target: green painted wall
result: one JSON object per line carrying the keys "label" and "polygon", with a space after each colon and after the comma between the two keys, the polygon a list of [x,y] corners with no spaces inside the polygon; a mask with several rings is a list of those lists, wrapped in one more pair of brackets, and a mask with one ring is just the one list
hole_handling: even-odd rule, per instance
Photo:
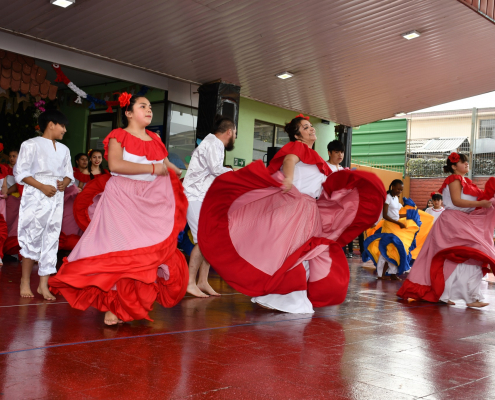
{"label": "green painted wall", "polygon": [[[87,120],[90,113],[89,107],[90,103],[83,100],[82,104],[73,103],[77,97],[69,88],[68,90],[61,91],[58,95],[61,100],[60,110],[69,118],[69,124],[66,135],[64,137],[63,143],[69,147],[72,157],[78,153],[87,151],[86,147],[87,137]],[[87,93],[97,98],[103,99],[107,96],[113,100],[113,93],[134,90],[135,92],[139,91],[142,86],[122,81],[105,84],[84,87],[80,88]],[[163,101],[164,97],[164,90],[150,89],[145,96],[152,102]],[[97,105],[96,110],[105,110],[105,108]]]}
{"label": "green painted wall", "polygon": [[403,167],[405,162],[407,131],[407,119],[395,119],[393,120],[384,120],[353,128],[352,137],[352,160],[357,162],[362,161],[366,163]]}
{"label": "green painted wall", "polygon": [[[226,165],[233,165],[234,158],[241,158],[246,160],[246,164],[252,162],[254,135],[254,126],[255,120],[259,120],[283,126],[298,114],[295,112],[241,97],[239,109],[238,132],[234,151],[226,152]],[[328,155],[326,147],[329,141],[333,140],[335,136],[334,131],[334,123],[330,122],[330,125],[322,124],[320,118],[311,117],[310,121],[316,129],[316,133],[318,138],[315,144],[316,151],[327,161]]]}
{"label": "green painted wall", "polygon": [[[239,111],[238,134],[234,151],[226,153],[226,164],[233,165],[234,157],[245,159],[247,164],[252,161],[254,134],[254,120],[259,120],[283,126],[295,116],[295,112],[241,97]],[[76,96],[71,90],[65,90],[58,95],[64,98],[61,102],[61,111],[66,114],[70,122],[63,142],[68,146],[73,156],[78,153],[86,151],[87,131],[87,119],[90,114],[89,103],[84,100],[82,105],[74,103]],[[315,144],[315,149],[326,161],[328,157],[326,147],[329,141],[334,140],[334,123],[322,124],[319,118],[311,117],[310,121],[316,129],[318,139]],[[125,82],[116,82],[107,84],[81,88],[86,92],[98,98],[112,97],[113,92],[129,91],[133,87],[137,93],[140,86]],[[152,88],[145,96],[152,102],[163,101],[164,91]],[[97,110],[104,110],[104,107],[97,107]]]}

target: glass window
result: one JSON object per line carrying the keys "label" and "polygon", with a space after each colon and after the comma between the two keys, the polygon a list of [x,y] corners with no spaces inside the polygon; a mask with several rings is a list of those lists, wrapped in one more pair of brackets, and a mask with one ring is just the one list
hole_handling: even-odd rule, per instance
{"label": "glass window", "polygon": [[490,138],[495,139],[495,119],[488,119],[486,120],[480,120],[480,132],[479,137],[480,139],[485,138]]}
{"label": "glass window", "polygon": [[281,147],[289,142],[288,135],[284,132],[284,128],[278,125],[273,124],[261,121],[255,120],[253,150],[253,161],[261,159],[266,163],[266,156],[268,147]]}
{"label": "glass window", "polygon": [[169,153],[177,155],[185,164],[188,164],[191,156],[195,148],[195,129],[197,125],[197,109],[190,107],[171,103],[170,135],[169,142]]}

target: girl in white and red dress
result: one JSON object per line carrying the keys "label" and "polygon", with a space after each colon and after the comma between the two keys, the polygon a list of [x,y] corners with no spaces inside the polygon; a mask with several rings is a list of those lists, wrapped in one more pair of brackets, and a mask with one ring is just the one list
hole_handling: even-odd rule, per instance
{"label": "girl in white and red dress", "polygon": [[[4,245],[7,238],[8,231],[6,219],[6,210],[7,188],[6,181],[9,173],[9,169],[5,164],[0,164],[0,186],[2,189],[0,195],[0,266],[2,266],[3,262],[2,260],[4,255],[3,250]],[[3,151],[3,145],[4,144],[0,143],[0,152]]]}
{"label": "girl in white and red dress", "polygon": [[[62,294],[73,308],[84,310],[91,306],[105,312],[105,324],[110,325],[137,319],[149,319],[148,314],[155,300],[167,307],[172,307],[180,301],[185,293],[188,280],[188,268],[184,257],[177,248],[177,236],[186,223],[187,202],[177,175],[177,168],[168,161],[166,149],[159,136],[145,129],[152,119],[151,103],[144,97],[138,97],[123,93],[119,98],[123,111],[124,129],[114,129],[104,141],[105,151],[112,174],[90,181],[77,197],[93,197],[85,203],[89,206],[95,197],[99,197],[90,222],[81,239],[59,271],[49,282],[54,293]],[[100,196],[95,192],[104,190]]]}
{"label": "girl in white and red dress", "polygon": [[16,256],[21,256],[18,254],[20,249],[18,241],[18,219],[23,185],[18,185],[13,174],[13,169],[17,161],[19,152],[16,148],[9,151],[8,174],[3,182],[2,191],[7,194],[6,203],[6,218],[8,230],[8,234],[3,247],[4,254]]}
{"label": "girl in white and red dress", "polygon": [[484,192],[464,176],[469,172],[468,158],[463,154],[453,153],[448,157],[444,171],[452,173],[444,182],[439,191],[443,196],[445,210],[436,221],[431,230],[418,257],[415,262],[408,277],[397,294],[404,299],[409,298],[434,302],[442,301],[453,305],[455,300],[464,300],[469,307],[483,307],[489,304],[482,302],[483,296],[480,291],[480,284],[484,274],[495,267],[495,250],[492,237],[495,225],[495,178],[491,178],[487,181]]}
{"label": "girl in white and red dress", "polygon": [[205,258],[226,282],[242,293],[255,297],[251,300],[265,307],[291,313],[313,313],[313,306],[318,307],[342,303],[346,296],[349,279],[349,269],[342,247],[364,230],[375,223],[380,213],[385,196],[383,185],[376,175],[359,171],[344,170],[332,173],[325,161],[311,148],[317,137],[308,117],[299,115],[284,127],[291,141],[278,151],[268,168],[259,160],[236,172],[228,172],[216,178],[207,193],[203,203],[199,222],[198,239]]}

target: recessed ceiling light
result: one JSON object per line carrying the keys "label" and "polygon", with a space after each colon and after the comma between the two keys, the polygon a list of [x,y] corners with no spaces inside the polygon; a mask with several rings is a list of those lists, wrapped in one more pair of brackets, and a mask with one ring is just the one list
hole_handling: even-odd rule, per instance
{"label": "recessed ceiling light", "polygon": [[66,8],[71,5],[75,3],[75,0],[50,0],[50,2],[51,4],[65,8]]}
{"label": "recessed ceiling light", "polygon": [[420,36],[420,33],[418,31],[414,30],[413,31],[407,32],[402,34],[401,36],[408,40],[410,40],[416,38]]}
{"label": "recessed ceiling light", "polygon": [[396,113],[395,116],[397,117],[401,117],[407,115],[407,113],[403,112],[398,112],[400,113]]}
{"label": "recessed ceiling light", "polygon": [[293,74],[289,72],[286,71],[276,75],[278,78],[283,79],[287,79],[293,77]]}

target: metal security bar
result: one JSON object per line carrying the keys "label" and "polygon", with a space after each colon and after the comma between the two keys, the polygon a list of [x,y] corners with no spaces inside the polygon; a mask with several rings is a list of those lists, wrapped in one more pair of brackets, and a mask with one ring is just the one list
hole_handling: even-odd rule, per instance
{"label": "metal security bar", "polygon": [[406,174],[412,177],[444,177],[443,168],[446,159],[451,152],[457,152],[465,154],[469,157],[470,165],[470,176],[490,176],[495,174],[495,109],[474,109],[408,114],[408,134],[406,152]]}

